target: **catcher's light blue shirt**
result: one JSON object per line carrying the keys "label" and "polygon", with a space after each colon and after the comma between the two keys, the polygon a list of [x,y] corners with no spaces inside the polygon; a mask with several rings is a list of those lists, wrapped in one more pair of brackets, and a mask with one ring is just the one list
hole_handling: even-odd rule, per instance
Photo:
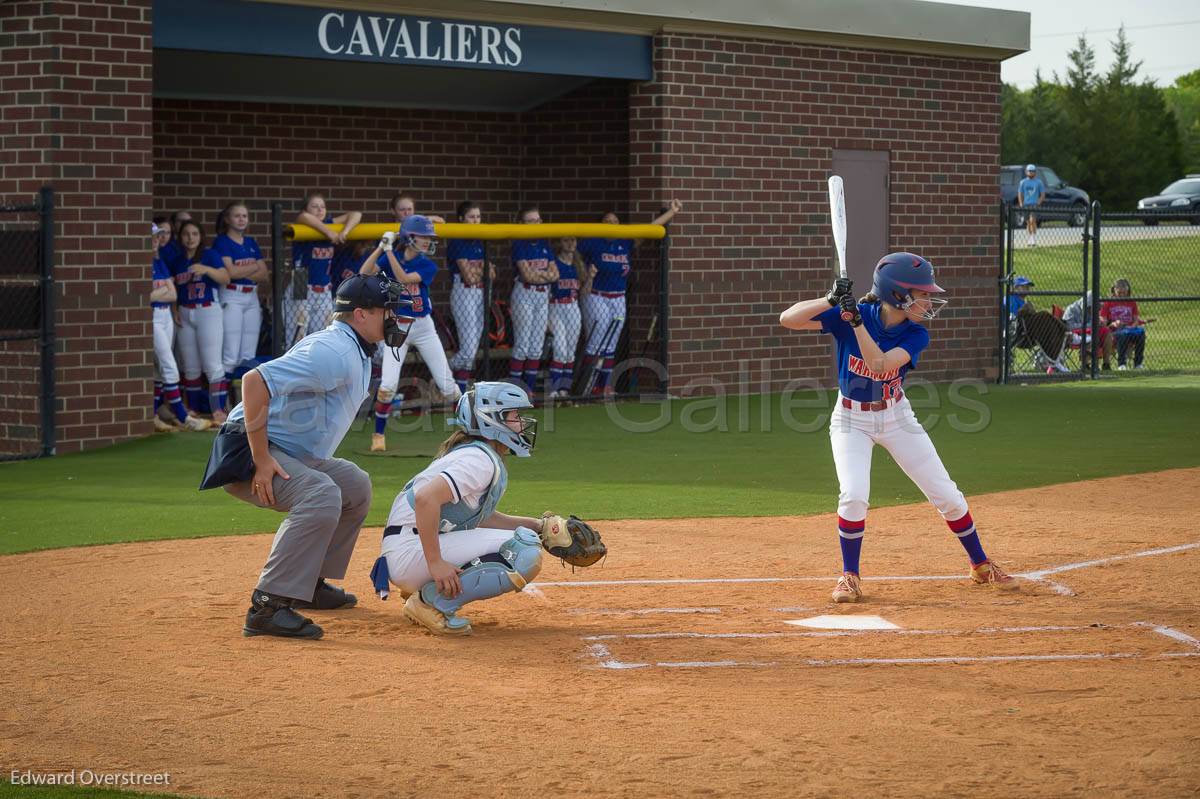
{"label": "catcher's light blue shirt", "polygon": [[[268,441],[294,457],[330,458],[346,434],[367,395],[371,375],[370,360],[352,328],[347,323],[335,321],[327,328],[305,337],[283,356],[257,367],[270,393],[267,427]],[[239,403],[229,415],[229,421],[244,421],[244,404]]]}

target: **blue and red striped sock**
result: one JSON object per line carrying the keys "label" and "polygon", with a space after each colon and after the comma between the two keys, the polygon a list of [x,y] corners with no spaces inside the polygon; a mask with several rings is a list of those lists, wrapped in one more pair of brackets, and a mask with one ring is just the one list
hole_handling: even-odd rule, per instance
{"label": "blue and red striped sock", "polygon": [[524,380],[528,389],[531,394],[535,392],[537,388],[538,373],[540,368],[540,360],[527,360],[525,363]]}
{"label": "blue and red striped sock", "polygon": [[947,525],[958,538],[966,551],[973,565],[978,565],[988,559],[983,549],[970,513],[966,512],[959,520],[947,520]]}
{"label": "blue and red striped sock", "polygon": [[847,520],[839,515],[838,520],[839,541],[841,549],[843,562],[843,571],[858,574],[861,549],[865,530],[865,520],[853,521]]}
{"label": "blue and red striped sock", "polygon": [[156,415],[163,402],[163,383],[160,381],[154,381],[154,399],[153,410]]}
{"label": "blue and red striped sock", "polygon": [[178,421],[182,424],[187,418],[187,412],[183,404],[180,390],[178,384],[165,384],[162,389],[162,400],[166,402]]}
{"label": "blue and red striped sock", "polygon": [[383,435],[390,415],[393,401],[382,402],[377,399],[375,406],[375,433],[379,435]]}
{"label": "blue and red striped sock", "polygon": [[510,359],[509,378],[512,382],[521,383],[523,379],[523,374],[525,370],[526,361],[522,360]]}
{"label": "blue and red striped sock", "polygon": [[193,412],[200,413],[204,395],[199,378],[191,379],[185,379],[184,384],[188,406]]}

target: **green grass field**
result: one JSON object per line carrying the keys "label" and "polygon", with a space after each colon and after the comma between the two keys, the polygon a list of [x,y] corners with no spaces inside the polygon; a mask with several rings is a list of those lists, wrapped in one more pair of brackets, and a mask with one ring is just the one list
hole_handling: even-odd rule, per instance
{"label": "green grass field", "polygon": [[[560,409],[543,421],[534,457],[510,460],[510,485],[502,509],[536,515],[549,508],[592,519],[805,514],[833,512],[837,488],[823,413],[833,401],[807,393],[792,398],[811,407],[785,411],[779,395],[716,400],[704,398],[650,404],[624,403]],[[968,494],[1200,464],[1200,376],[1165,379],[1141,378],[1027,387],[974,384],[960,392],[972,405],[953,406],[950,387],[911,387],[909,395],[930,432],[951,473]],[[222,491],[196,491],[212,440],[211,434],[178,434],[155,436],[96,452],[0,465],[0,554],[86,544],[273,531],[282,516],[235,501]],[[367,454],[370,430],[353,430],[338,453],[362,465],[372,476],[376,494],[367,524],[380,525],[394,497],[407,479],[425,466],[444,435],[444,416],[405,418],[422,429],[389,432],[389,445],[398,451],[382,457]],[[919,501],[922,495],[879,448],[874,459],[872,500],[876,506]],[[635,423],[649,431],[630,432]]]}
{"label": "green grass field", "polygon": [[[1108,297],[1113,282],[1119,278],[1130,279],[1134,296],[1151,297],[1200,296],[1200,236],[1120,241],[1102,241],[1101,254],[1100,297]],[[1080,238],[1081,229],[1044,230],[1039,247],[1015,249],[1013,253],[1013,274],[1027,276],[1035,282],[1035,291],[1070,291],[1074,296],[1034,296],[1032,300],[1037,308],[1047,310],[1053,305],[1066,306],[1081,295],[1084,283]],[[1148,369],[1200,371],[1200,301],[1139,302],[1142,316],[1157,318],[1147,329],[1146,364]],[[1140,226],[1133,234],[1142,233]]]}

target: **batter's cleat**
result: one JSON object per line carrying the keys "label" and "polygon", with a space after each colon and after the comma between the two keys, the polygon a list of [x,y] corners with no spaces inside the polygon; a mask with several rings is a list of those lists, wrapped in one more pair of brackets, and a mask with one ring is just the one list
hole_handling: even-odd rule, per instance
{"label": "batter's cleat", "polygon": [[182,428],[176,425],[171,424],[165,421],[156,415],[153,419],[154,428],[156,432],[168,433],[180,431]]}
{"label": "batter's cleat", "polygon": [[334,610],[354,607],[357,602],[356,596],[339,587],[334,586],[322,579],[318,583],[311,601],[297,600],[293,602],[293,607],[304,609],[321,610]]}
{"label": "batter's cleat", "polygon": [[410,595],[405,603],[404,614],[411,621],[435,634],[442,635],[469,635],[472,631],[469,619],[452,614],[446,615],[422,599],[420,590]]}
{"label": "batter's cleat", "polygon": [[386,442],[384,434],[373,434],[370,449],[371,452],[381,452],[386,451]]}
{"label": "batter's cleat", "polygon": [[1005,590],[1018,588],[1017,579],[1005,572],[989,560],[978,564],[972,566],[970,576],[974,583],[984,585],[993,585],[997,588]]}
{"label": "batter's cleat", "polygon": [[199,432],[209,430],[213,425],[211,421],[192,415],[188,415],[183,425],[184,429],[195,432]]}
{"label": "batter's cleat", "polygon": [[862,596],[860,575],[849,572],[843,572],[836,585],[831,595],[832,601],[836,603],[850,603],[857,602]]}
{"label": "batter's cleat", "polygon": [[252,604],[248,611],[243,629],[244,636],[249,637],[263,635],[316,640],[322,637],[324,631],[310,619],[296,612],[292,606],[295,600],[289,598],[275,596],[256,590],[252,596]]}

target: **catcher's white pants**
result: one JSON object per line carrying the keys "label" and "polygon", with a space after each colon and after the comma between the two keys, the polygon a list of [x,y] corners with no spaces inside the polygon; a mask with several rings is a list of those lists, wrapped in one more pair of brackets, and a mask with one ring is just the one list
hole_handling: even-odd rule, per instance
{"label": "catcher's white pants", "polygon": [[210,384],[226,379],[222,356],[223,334],[223,313],[220,305],[212,304],[207,307],[193,307],[181,306],[180,311],[181,325],[178,335],[185,379],[197,380],[203,372]]}
{"label": "catcher's white pants", "polygon": [[431,315],[413,319],[405,343],[397,350],[382,344],[383,355],[381,380],[379,390],[381,394],[393,395],[398,387],[403,363],[410,346],[415,346],[429,370],[433,381],[441,394],[449,401],[456,401],[461,394],[451,374],[446,357]]}
{"label": "catcher's white pants", "polygon": [[[403,532],[383,538],[382,554],[387,560],[390,582],[407,592],[414,593],[432,579],[419,537],[406,526]],[[484,555],[498,552],[502,544],[513,538],[515,531],[490,528],[466,529],[440,535],[438,539],[443,559],[452,565],[461,567]]]}
{"label": "catcher's white pants", "polygon": [[247,360],[252,360],[256,357],[261,319],[261,310],[256,291],[244,292],[239,287],[232,289],[223,286],[220,290],[220,302],[223,315],[223,339],[222,358],[225,374],[232,374],[239,364]]}
{"label": "catcher's white pants", "polygon": [[451,309],[457,331],[458,349],[450,364],[453,370],[472,370],[484,329],[485,311],[483,304],[484,291],[482,287],[469,288],[463,285],[459,276],[455,275],[454,282],[450,297]]}
{"label": "catcher's white pants", "polygon": [[[585,299],[584,315],[587,329],[586,353],[591,356],[602,355],[610,358],[615,354],[626,317],[626,301],[624,293],[616,297],[605,297],[595,293],[589,293]],[[616,324],[609,328],[614,319]]]}
{"label": "catcher's white pants", "polygon": [[153,336],[154,348],[159,377],[165,385],[179,384],[180,376],[173,350],[175,335],[175,327],[171,309],[167,307],[153,308]]}
{"label": "catcher's white pants", "polygon": [[848,521],[863,521],[866,517],[869,503],[872,451],[875,444],[883,446],[908,477],[913,481],[946,520],[958,520],[967,513],[968,505],[963,495],[949,475],[928,435],[914,415],[909,400],[905,397],[883,411],[866,411],[844,408],[840,393],[831,418],[830,438],[840,489],[837,514]]}
{"label": "catcher's white pants", "polygon": [[514,342],[511,359],[518,361],[541,360],[547,327],[549,290],[544,285],[542,291],[527,287],[518,281],[511,294],[511,312],[514,329]]}
{"label": "catcher's white pants", "polygon": [[553,360],[560,363],[570,363],[574,361],[581,330],[581,312],[577,302],[569,303],[551,303],[549,307],[549,325],[553,341]]}

